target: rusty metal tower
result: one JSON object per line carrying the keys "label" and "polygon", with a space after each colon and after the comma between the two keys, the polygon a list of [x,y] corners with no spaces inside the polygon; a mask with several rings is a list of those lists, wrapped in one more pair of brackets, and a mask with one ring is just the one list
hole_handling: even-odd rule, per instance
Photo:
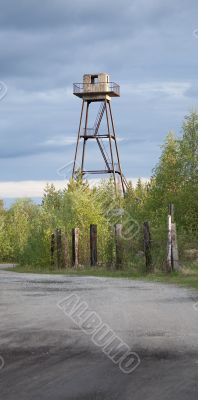
{"label": "rusty metal tower", "polygon": [[[96,74],[87,74],[83,76],[83,83],[73,83],[73,94],[82,99],[82,103],[78,133],[72,175],[74,179],[79,172],[83,176],[86,174],[111,174],[114,180],[116,193],[119,186],[124,195],[126,190],[127,184],[122,172],[119,155],[113,118],[111,106],[111,97],[120,97],[120,88],[118,84],[109,81],[109,75],[105,73],[100,73]],[[101,153],[104,164],[104,169],[85,169],[85,149],[88,140],[95,140]],[[99,107],[93,127],[90,128],[89,123],[90,109],[91,103],[99,103]],[[77,156],[80,157],[80,162],[77,166]],[[102,127],[105,132],[101,132],[102,123],[106,125]]]}

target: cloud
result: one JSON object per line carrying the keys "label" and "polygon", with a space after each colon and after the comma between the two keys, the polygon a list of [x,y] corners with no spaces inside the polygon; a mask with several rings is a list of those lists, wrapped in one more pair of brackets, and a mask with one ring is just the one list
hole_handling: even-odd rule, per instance
{"label": "cloud", "polygon": [[[68,180],[55,180],[53,181],[16,181],[0,182],[0,198],[22,198],[26,197],[33,198],[40,198],[43,196],[44,190],[47,184],[53,184],[57,190],[63,190],[67,186]],[[101,179],[90,179],[90,186],[96,186],[100,183]],[[129,178],[135,186],[139,178]],[[147,182],[150,178],[141,178],[143,182]]]}
{"label": "cloud", "polygon": [[12,0],[6,0],[6,3],[2,5],[1,9],[0,22],[3,27],[8,27],[20,30],[44,30],[70,25],[68,26],[86,25],[102,25],[107,22],[110,27],[112,20],[119,24],[123,19],[130,20],[137,25],[139,21],[144,20],[151,22],[162,19],[175,10],[179,11],[178,6],[180,1],[176,1],[174,5],[168,0],[163,4],[157,0],[134,0],[131,4],[131,0],[118,0],[115,2],[103,0],[99,3],[95,0],[86,0],[83,2],[80,0],[67,0],[67,3],[63,0],[43,0],[42,5],[39,0],[18,0],[16,8],[13,8],[13,4]]}
{"label": "cloud", "polygon": [[[6,0],[1,3],[0,24],[0,81],[4,81],[8,89],[7,95],[0,103],[0,179],[5,181],[48,180],[56,180],[58,168],[73,159],[80,114],[80,100],[72,96],[72,82],[82,81],[82,74],[97,71],[108,71],[112,80],[121,84],[121,98],[112,101],[116,130],[120,139],[119,146],[123,171],[129,176],[149,176],[159,157],[159,146],[167,132],[171,129],[179,133],[184,115],[196,104],[197,80],[197,64],[196,57],[198,42],[193,35],[197,22],[197,0],[183,1],[179,0],[163,2],[159,0],[103,0],[99,3],[95,0],[42,0],[17,0],[17,6],[13,7],[13,0]],[[94,149],[85,154],[90,164],[95,164],[98,154]]]}
{"label": "cloud", "polygon": [[186,96],[193,98],[197,98],[198,96],[198,82],[194,82],[196,83],[190,85],[190,86],[186,92]]}
{"label": "cloud", "polygon": [[[15,182],[12,181],[8,182],[0,182],[0,197],[4,198],[14,198],[33,197],[31,198],[38,197],[42,197],[44,189],[47,183],[47,181],[21,181]],[[52,181],[54,182],[49,182],[54,184],[57,190],[62,189],[64,189],[66,185],[66,181]]]}
{"label": "cloud", "polygon": [[52,146],[52,147],[56,147],[70,145],[76,143],[76,136],[57,136],[53,137],[40,144],[40,146],[46,147],[48,148]]}
{"label": "cloud", "polygon": [[190,82],[180,81],[182,82],[176,81],[171,82],[169,81],[165,81],[159,82],[153,81],[155,82],[146,82],[142,84],[133,83],[129,83],[122,85],[122,91],[123,95],[127,94],[128,96],[129,94],[136,95],[146,97],[160,96],[161,95],[168,96],[174,98],[180,98],[185,96],[188,92],[191,87],[191,83]]}
{"label": "cloud", "polygon": [[1,81],[0,82],[0,101],[3,100],[4,96],[5,97],[7,93],[7,87],[5,83]]}

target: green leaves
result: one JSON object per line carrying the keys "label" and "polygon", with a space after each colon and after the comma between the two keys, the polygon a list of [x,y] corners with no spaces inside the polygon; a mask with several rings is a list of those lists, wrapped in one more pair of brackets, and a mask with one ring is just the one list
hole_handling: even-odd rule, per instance
{"label": "green leaves", "polygon": [[[189,233],[190,237],[198,238],[198,114],[193,112],[184,120],[182,137],[177,138],[173,132],[169,132],[162,147],[162,152],[158,163],[153,171],[153,175],[149,183],[145,184],[139,179],[135,188],[129,181],[128,190],[124,198],[120,196],[115,196],[114,184],[112,180],[102,182],[95,188],[90,188],[88,182],[82,180],[82,175],[78,173],[75,180],[71,179],[67,187],[61,191],[57,191],[53,184],[48,184],[44,189],[42,204],[38,206],[28,199],[18,200],[9,210],[5,210],[0,200],[0,252],[2,261],[14,260],[24,264],[43,266],[50,266],[50,240],[52,232],[59,227],[67,236],[69,249],[71,245],[71,230],[75,227],[80,228],[80,258],[82,263],[89,265],[89,224],[97,224],[98,230],[99,262],[111,264],[114,256],[114,224],[124,220],[123,215],[130,221],[134,221],[141,227],[144,221],[149,220],[151,227],[153,239],[153,246],[156,246],[158,255],[164,253],[166,237],[166,227],[167,207],[170,202],[175,204],[175,219],[177,223],[178,235]],[[142,242],[142,233],[140,229],[135,237],[126,243],[125,250],[125,258],[130,263],[132,259],[141,250]]]}

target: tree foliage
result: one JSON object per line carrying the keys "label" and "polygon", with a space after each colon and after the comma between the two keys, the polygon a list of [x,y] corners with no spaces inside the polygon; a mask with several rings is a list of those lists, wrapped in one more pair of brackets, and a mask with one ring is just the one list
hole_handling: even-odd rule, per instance
{"label": "tree foliage", "polygon": [[186,117],[182,127],[182,136],[178,139],[173,132],[169,132],[162,147],[161,155],[149,182],[144,183],[139,179],[135,188],[130,181],[127,192],[124,198],[120,195],[116,197],[112,180],[102,182],[97,187],[91,188],[87,182],[79,175],[77,180],[71,180],[66,188],[58,192],[52,184],[48,184],[45,189],[41,205],[37,205],[28,199],[17,200],[7,211],[0,201],[0,252],[2,261],[13,260],[22,263],[44,266],[50,264],[50,240],[52,232],[58,227],[63,231],[68,239],[68,246],[71,247],[71,231],[73,227],[80,227],[80,256],[83,264],[89,264],[89,224],[98,224],[99,261],[105,264],[111,262],[114,256],[113,233],[114,224],[127,219],[130,224],[138,224],[140,228],[136,233],[126,244],[125,251],[129,259],[141,249],[142,244],[142,233],[141,228],[144,221],[150,221],[154,243],[158,253],[165,247],[167,214],[168,203],[175,203],[175,218],[177,225],[179,239],[185,236],[197,242],[198,236],[198,115],[195,111]]}

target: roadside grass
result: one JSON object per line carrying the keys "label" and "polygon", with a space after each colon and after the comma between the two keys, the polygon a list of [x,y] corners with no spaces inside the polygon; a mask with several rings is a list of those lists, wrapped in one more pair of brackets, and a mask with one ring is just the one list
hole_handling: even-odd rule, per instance
{"label": "roadside grass", "polygon": [[43,268],[28,266],[21,266],[19,265],[13,268],[12,271],[22,273],[28,273],[51,274],[56,274],[72,276],[90,276],[101,277],[122,278],[144,280],[152,282],[160,282],[170,284],[175,284],[198,289],[198,264],[189,264],[184,266],[180,272],[173,272],[168,274],[157,269],[154,273],[145,273],[143,267],[118,270],[107,269],[100,267],[94,268],[89,267],[85,267],[77,269],[55,269],[51,267],[41,267]]}

